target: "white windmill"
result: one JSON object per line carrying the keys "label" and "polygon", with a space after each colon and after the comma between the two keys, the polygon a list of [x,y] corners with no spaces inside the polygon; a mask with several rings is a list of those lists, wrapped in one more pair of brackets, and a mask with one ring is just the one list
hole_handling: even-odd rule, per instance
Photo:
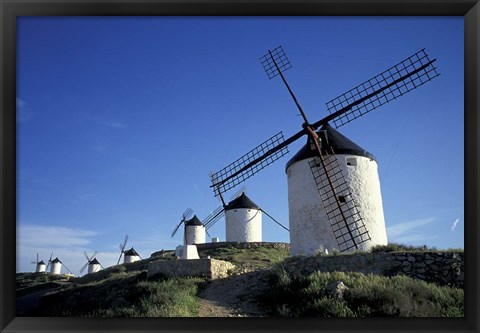
{"label": "white windmill", "polygon": [[189,208],[182,214],[181,221],[177,224],[172,232],[171,237],[174,237],[176,233],[179,229],[182,224],[184,224],[184,246],[189,245],[201,244],[205,243],[206,237],[206,229],[204,224],[200,221],[195,214],[192,218],[193,210]]}
{"label": "white windmill", "polygon": [[32,261],[31,263],[34,264],[36,264],[36,268],[35,272],[38,273],[44,273],[46,270],[46,265],[43,261],[39,261],[39,255],[37,252],[37,258],[35,262]]}
{"label": "white windmill", "polygon": [[130,263],[135,262],[141,260],[141,258],[139,254],[135,251],[133,247],[130,248],[132,249],[126,250],[125,249],[128,239],[128,235],[126,235],[124,239],[124,242],[120,244],[119,249],[120,247],[120,255],[117,262],[117,266],[119,264],[121,259],[122,255],[124,255],[124,263]]}
{"label": "white windmill", "polygon": [[[225,215],[226,242],[262,242],[262,217],[263,213],[277,224],[288,231],[288,228],[285,227],[251,200],[246,194],[246,190],[243,186],[230,200],[228,204],[225,203],[221,192],[217,192],[223,205],[216,209],[202,222],[208,231],[218,221]],[[213,172],[210,174],[211,178],[214,174]]]}
{"label": "white windmill", "polygon": [[58,275],[62,273],[61,272],[62,265],[68,270],[70,274],[73,274],[69,268],[57,257],[55,259],[51,261],[51,265],[50,274],[54,275]]}
{"label": "white windmill", "polygon": [[292,255],[301,254],[314,254],[320,249],[332,250],[336,249],[342,252],[367,249],[376,244],[387,243],[376,160],[370,154],[329,126],[329,122],[333,122],[336,128],[344,125],[426,83],[439,75],[433,65],[436,59],[431,60],[423,49],[394,66],[327,103],[327,108],[331,114],[311,124],[282,73],[292,67],[281,46],[265,54],[260,60],[269,78],[280,76],[303,119],[302,130],[285,140],[281,131],[212,176],[212,186],[216,196],[232,188],[288,153],[287,146],[305,135],[308,137],[307,145],[302,148],[287,165],[289,204],[290,243]]}
{"label": "white windmill", "polygon": [[96,253],[97,254],[96,250],[93,255],[89,257],[85,251],[84,250],[85,259],[86,257],[87,261],[84,266],[80,269],[80,273],[84,273],[83,272],[88,265],[88,267],[87,274],[91,274],[100,271],[100,269],[104,269],[102,265],[100,263],[95,257]]}

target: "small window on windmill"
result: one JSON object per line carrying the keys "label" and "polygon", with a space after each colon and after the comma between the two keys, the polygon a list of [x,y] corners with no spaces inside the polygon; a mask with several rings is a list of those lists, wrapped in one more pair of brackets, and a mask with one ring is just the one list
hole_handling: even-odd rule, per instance
{"label": "small window on windmill", "polygon": [[339,195],[338,197],[338,201],[341,203],[346,203],[346,197],[342,195]]}
{"label": "small window on windmill", "polygon": [[346,165],[349,166],[357,166],[357,161],[355,157],[347,157],[346,160]]}

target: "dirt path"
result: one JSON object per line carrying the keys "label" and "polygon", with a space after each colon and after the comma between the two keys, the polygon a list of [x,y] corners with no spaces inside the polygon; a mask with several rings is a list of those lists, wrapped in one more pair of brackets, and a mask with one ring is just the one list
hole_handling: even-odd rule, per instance
{"label": "dirt path", "polygon": [[207,287],[198,294],[201,299],[201,308],[199,312],[199,317],[263,317],[268,316],[266,312],[257,302],[256,297],[264,290],[268,287],[267,271],[261,270],[232,276],[224,279],[213,280]]}

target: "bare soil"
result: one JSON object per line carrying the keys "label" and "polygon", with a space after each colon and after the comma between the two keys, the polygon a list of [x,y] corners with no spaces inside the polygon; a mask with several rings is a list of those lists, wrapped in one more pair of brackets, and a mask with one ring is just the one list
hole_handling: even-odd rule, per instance
{"label": "bare soil", "polygon": [[199,313],[199,317],[265,317],[269,315],[264,308],[259,304],[258,297],[262,292],[269,287],[268,282],[268,271],[263,270],[254,271],[232,276],[222,279],[212,280],[204,290],[200,291],[199,296],[201,299],[201,307]]}

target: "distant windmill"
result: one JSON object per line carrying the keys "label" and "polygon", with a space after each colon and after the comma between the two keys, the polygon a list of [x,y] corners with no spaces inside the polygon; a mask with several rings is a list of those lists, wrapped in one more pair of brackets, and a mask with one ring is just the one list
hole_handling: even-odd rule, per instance
{"label": "distant windmill", "polygon": [[205,243],[206,235],[206,229],[204,224],[200,221],[195,214],[192,218],[193,210],[189,208],[182,214],[180,222],[176,225],[172,232],[171,237],[174,237],[176,233],[179,229],[182,224],[184,225],[184,245],[189,245],[200,244]]}
{"label": "distant windmill", "polygon": [[430,60],[425,50],[421,50],[394,66],[327,103],[329,115],[313,123],[310,122],[282,73],[292,67],[281,45],[260,58],[269,79],[280,76],[303,119],[302,130],[285,140],[281,131],[212,176],[212,187],[216,196],[234,187],[288,153],[288,145],[306,135],[307,143],[293,158],[287,165],[291,254],[314,254],[319,248],[336,249],[346,253],[357,249],[365,250],[376,244],[387,244],[377,164],[372,155],[329,126],[331,120],[337,128],[344,125],[426,83],[439,75],[433,65],[436,60]]}
{"label": "distant windmill", "polygon": [[96,250],[93,255],[89,257],[85,251],[84,250],[85,259],[86,257],[87,261],[84,266],[80,269],[80,273],[84,273],[83,272],[88,265],[87,275],[88,274],[94,273],[100,271],[100,268],[104,269],[102,265],[100,263],[95,257],[96,253],[97,254]]}
{"label": "distant windmill", "polygon": [[43,261],[39,261],[39,254],[37,253],[36,261],[34,263],[33,261],[30,263],[35,264],[36,264],[36,268],[35,272],[37,273],[41,273],[46,271],[46,265]]}
{"label": "distant windmill", "polygon": [[[262,212],[264,213],[276,223],[288,231],[288,229],[282,225],[252,201],[246,194],[246,188],[244,186],[232,196],[228,204],[225,203],[221,192],[219,192],[219,196],[223,205],[218,207],[202,222],[208,230],[225,215],[226,242],[262,242]],[[214,173],[209,174],[212,177]]]}
{"label": "distant windmill", "polygon": [[62,262],[57,256],[55,259],[51,261],[51,267],[50,274],[57,275],[61,274],[61,269],[62,265],[68,270],[70,274],[73,274],[71,270],[64,264]]}
{"label": "distant windmill", "polygon": [[120,249],[120,255],[117,262],[117,266],[119,264],[121,259],[122,255],[124,255],[124,263],[129,263],[137,261],[141,259],[141,258],[137,252],[135,251],[133,247],[129,250],[125,250],[126,245],[128,240],[128,235],[126,235],[124,239],[123,243],[121,243],[119,247]]}

